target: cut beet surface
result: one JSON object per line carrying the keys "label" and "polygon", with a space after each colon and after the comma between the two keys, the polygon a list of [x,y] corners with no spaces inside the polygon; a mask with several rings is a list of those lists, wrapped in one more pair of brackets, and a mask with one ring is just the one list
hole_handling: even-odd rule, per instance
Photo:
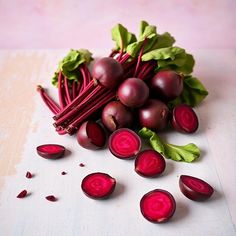
{"label": "cut beet surface", "polygon": [[136,156],[139,152],[141,147],[141,141],[138,135],[133,131],[127,128],[121,128],[112,133],[109,139],[109,149],[113,155],[121,159],[129,159]]}
{"label": "cut beet surface", "polygon": [[214,191],[214,189],[206,182],[198,178],[192,176],[182,175],[181,175],[179,179],[179,186],[182,193],[188,198],[195,201],[202,201],[207,199],[211,197]]}
{"label": "cut beet surface", "polygon": [[80,127],[77,133],[77,140],[79,144],[83,147],[87,149],[94,150],[100,149],[104,147],[106,142],[106,134],[102,127],[97,123],[93,121],[85,121]]}
{"label": "cut beet surface", "polygon": [[43,144],[45,145],[38,146],[37,149],[37,153],[42,157],[48,159],[56,159],[60,158],[64,155],[65,151],[65,147],[61,145],[55,144]]}
{"label": "cut beet surface", "polygon": [[86,176],[82,181],[81,187],[84,193],[89,197],[95,199],[102,199],[106,198],[110,196],[114,190],[116,185],[116,180],[106,173],[96,172],[97,173],[93,173]]}
{"label": "cut beet surface", "polygon": [[166,164],[166,163],[162,155],[159,153],[153,150],[144,150],[138,154],[135,160],[135,171],[140,175],[146,177],[154,177],[160,174],[165,170]]}
{"label": "cut beet surface", "polygon": [[142,215],[149,221],[155,223],[161,223],[166,221],[170,219],[173,215],[175,211],[176,207],[176,203],[174,198],[168,191],[160,189],[156,189],[154,190],[149,192],[143,196],[140,202],[140,207]]}
{"label": "cut beet surface", "polygon": [[173,110],[172,119],[171,123],[174,128],[175,129],[180,132],[191,133],[195,132],[198,128],[199,123],[198,120],[197,116],[193,109],[189,106],[185,104],[183,104],[176,106]]}

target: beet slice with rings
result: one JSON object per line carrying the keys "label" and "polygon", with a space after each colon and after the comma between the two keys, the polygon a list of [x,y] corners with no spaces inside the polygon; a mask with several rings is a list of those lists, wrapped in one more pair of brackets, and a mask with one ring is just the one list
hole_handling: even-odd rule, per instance
{"label": "beet slice with rings", "polygon": [[189,133],[193,133],[197,130],[199,125],[198,118],[194,110],[189,106],[185,104],[180,104],[173,109],[172,118],[171,122],[174,129],[180,132]]}
{"label": "beet slice with rings", "polygon": [[149,192],[145,194],[142,198],[140,202],[140,207],[142,215],[149,221],[153,223],[162,223],[168,221],[173,215],[175,211],[176,207],[176,203],[174,198],[168,191],[160,189],[156,189],[154,190]]}
{"label": "beet slice with rings", "polygon": [[56,159],[60,158],[64,155],[65,151],[65,147],[61,145],[55,144],[45,144],[37,147],[37,154],[46,159]]}
{"label": "beet slice with rings", "polygon": [[114,156],[121,159],[129,159],[135,157],[139,152],[141,148],[141,140],[137,134],[133,131],[127,128],[122,128],[117,130],[112,133],[109,139],[109,149]]}
{"label": "beet slice with rings", "polygon": [[166,163],[162,155],[159,153],[153,150],[144,150],[138,154],[135,160],[135,171],[140,175],[144,177],[154,177],[164,172],[166,165]]}
{"label": "beet slice with rings", "polygon": [[97,123],[93,121],[85,121],[80,127],[77,133],[77,140],[80,145],[84,148],[91,150],[95,150],[100,149],[104,147],[106,142],[106,134],[102,127]]}
{"label": "beet slice with rings", "polygon": [[95,199],[102,199],[107,198],[111,195],[115,188],[116,184],[116,180],[106,173],[96,172],[97,173],[92,173],[88,175],[82,180],[81,187],[84,193],[89,197]]}
{"label": "beet slice with rings", "polygon": [[203,201],[211,197],[214,192],[214,190],[212,186],[211,186],[206,182],[201,179],[191,176],[185,175],[181,175],[179,179],[179,186],[182,193],[188,198],[195,201]]}

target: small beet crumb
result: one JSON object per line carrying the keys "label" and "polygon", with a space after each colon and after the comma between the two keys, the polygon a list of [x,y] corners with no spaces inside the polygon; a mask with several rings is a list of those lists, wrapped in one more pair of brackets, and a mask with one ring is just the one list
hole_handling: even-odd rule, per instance
{"label": "small beet crumb", "polygon": [[66,175],[68,173],[64,171],[60,173],[62,174],[60,175]]}
{"label": "small beet crumb", "polygon": [[17,196],[17,198],[22,198],[26,197],[27,193],[27,191],[25,190],[21,191]]}
{"label": "small beet crumb", "polygon": [[34,176],[28,171],[27,170],[26,177],[27,178],[32,178]]}
{"label": "small beet crumb", "polygon": [[79,164],[80,167],[84,167],[86,165],[82,163]]}
{"label": "small beet crumb", "polygon": [[45,197],[48,201],[54,202],[58,200],[57,199],[54,195],[50,195]]}

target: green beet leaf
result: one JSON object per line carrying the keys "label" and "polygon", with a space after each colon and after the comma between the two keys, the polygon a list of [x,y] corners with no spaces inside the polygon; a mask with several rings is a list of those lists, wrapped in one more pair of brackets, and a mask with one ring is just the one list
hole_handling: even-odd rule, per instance
{"label": "green beet leaf", "polygon": [[124,52],[125,52],[128,45],[136,41],[136,37],[133,33],[129,32],[128,31],[123,25],[119,24],[116,25],[116,26],[112,28],[112,40],[115,41],[116,45],[115,49],[118,50],[122,49],[122,47]]}
{"label": "green beet leaf", "polygon": [[196,145],[192,143],[182,146],[175,145],[164,142],[156,133],[149,129],[144,127],[139,131],[139,135],[143,138],[145,139],[149,139],[150,145],[151,145],[153,149],[162,154],[165,158],[170,159],[174,161],[181,161],[190,163],[191,162],[195,161],[200,155],[200,150]]}
{"label": "green beet leaf", "polygon": [[61,71],[63,75],[67,77],[70,81],[76,80],[77,82],[79,79],[79,72],[77,69],[81,64],[86,63],[86,64],[91,62],[93,60],[92,55],[92,53],[86,49],[81,49],[77,50],[71,49],[67,55],[59,62],[58,70],[54,73],[54,75],[51,80],[51,81],[54,86],[57,86],[58,78],[58,72]]}
{"label": "green beet leaf", "polygon": [[208,95],[208,92],[201,82],[196,78],[191,76],[192,75],[187,75],[189,76],[184,76],[184,86],[182,94],[179,97],[172,101],[168,103],[168,106],[172,108],[173,107],[182,103],[184,103],[194,107],[200,104],[204,98]]}

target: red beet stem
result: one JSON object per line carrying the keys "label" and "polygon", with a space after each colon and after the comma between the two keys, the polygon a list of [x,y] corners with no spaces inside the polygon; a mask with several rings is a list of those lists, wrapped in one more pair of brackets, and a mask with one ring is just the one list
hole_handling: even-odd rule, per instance
{"label": "red beet stem", "polygon": [[74,100],[77,94],[77,87],[76,83],[78,83],[74,80],[73,79],[72,86],[72,100]]}
{"label": "red beet stem", "polygon": [[85,72],[86,78],[86,86],[89,84],[92,78],[92,77],[89,70],[88,69],[88,68],[84,63],[83,68]]}
{"label": "red beet stem", "polygon": [[117,59],[117,61],[120,61],[123,55],[124,47],[123,40],[121,43],[121,47],[119,55]]}
{"label": "red beet stem", "polygon": [[96,83],[93,79],[88,85],[84,91],[78,96],[69,104],[63,109],[55,116],[53,117],[56,121],[57,120],[66,114],[71,110],[72,110],[85,98],[91,93],[89,92],[92,92],[96,84],[94,83]]}
{"label": "red beet stem", "polygon": [[116,50],[112,50],[112,51],[109,55],[109,57],[113,57],[120,51]]}
{"label": "red beet stem", "polygon": [[[156,65],[157,64],[152,61],[148,61],[150,62],[145,62],[141,68],[138,73],[137,78],[139,78],[143,80],[145,80],[149,78],[151,75],[150,73],[153,72],[155,68]],[[148,75],[150,74],[150,76]]]}
{"label": "red beet stem", "polygon": [[130,57],[131,56],[127,53],[125,53],[122,58],[121,58],[119,62],[121,63],[119,64],[124,64]]}
{"label": "red beet stem", "polygon": [[80,103],[74,109],[70,111],[62,117],[55,122],[54,125],[55,126],[64,125],[62,124],[66,122],[66,124],[78,114],[83,108],[87,106],[87,104],[91,102],[97,97],[98,97],[104,92],[105,88],[100,85],[97,85],[91,93]]}
{"label": "red beet stem", "polygon": [[71,99],[72,101],[69,89],[69,82],[67,77],[64,77],[64,81],[65,91],[65,95],[67,99],[68,103],[71,103]]}
{"label": "red beet stem", "polygon": [[73,134],[78,128],[79,125],[92,114],[95,112],[107,103],[112,100],[116,97],[116,95],[113,91],[109,90],[108,90],[100,97],[99,97],[91,103],[86,107],[86,111],[74,121],[66,128],[66,130],[69,134]]}
{"label": "red beet stem", "polygon": [[145,46],[146,46],[147,38],[145,38],[142,46],[138,56],[138,59],[135,70],[133,78],[134,77],[136,77],[138,72],[139,67],[141,63],[141,58],[143,54]]}
{"label": "red beet stem", "polygon": [[42,86],[38,85],[37,87],[37,91],[39,92],[41,97],[45,104],[52,112],[53,113],[55,114],[59,112],[60,110],[60,108],[58,106],[53,100],[46,92]]}
{"label": "red beet stem", "polygon": [[66,105],[64,98],[63,79],[64,81],[63,75],[61,71],[59,71],[58,78],[58,95],[59,99],[60,107],[64,108]]}
{"label": "red beet stem", "polygon": [[27,193],[27,190],[24,190],[20,192],[17,196],[17,198],[22,198],[26,197]]}

